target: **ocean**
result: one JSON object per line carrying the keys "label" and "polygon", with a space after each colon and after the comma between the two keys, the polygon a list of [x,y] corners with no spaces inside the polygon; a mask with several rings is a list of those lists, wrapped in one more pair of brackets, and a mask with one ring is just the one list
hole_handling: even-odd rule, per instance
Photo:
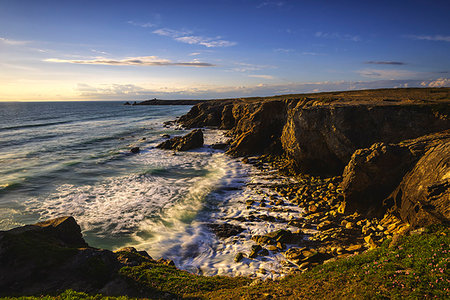
{"label": "ocean", "polygon": [[[282,257],[272,256],[259,261],[236,264],[233,259],[238,251],[246,252],[250,247],[252,234],[262,234],[275,230],[277,225],[253,222],[243,224],[242,220],[255,213],[245,209],[245,202],[250,199],[255,200],[264,196],[264,177],[271,174],[261,174],[253,167],[209,147],[213,143],[227,139],[221,130],[205,130],[205,147],[185,152],[178,152],[156,149],[156,145],[164,140],[163,134],[182,135],[188,132],[180,128],[164,126],[164,122],[172,120],[188,112],[191,106],[125,106],[120,102],[46,102],[36,103],[13,102],[0,104],[0,231],[57,217],[71,215],[77,220],[88,243],[94,247],[114,250],[126,246],[133,246],[140,250],[145,250],[154,258],[173,259],[177,267],[201,274],[253,275],[258,268],[278,270]],[[219,239],[207,226],[212,223],[241,225],[244,231],[239,237]],[[129,149],[136,146],[141,148],[141,153],[132,154]],[[293,207],[290,214],[298,214],[298,208]],[[249,188],[250,184],[257,187],[260,182],[261,189]]]}

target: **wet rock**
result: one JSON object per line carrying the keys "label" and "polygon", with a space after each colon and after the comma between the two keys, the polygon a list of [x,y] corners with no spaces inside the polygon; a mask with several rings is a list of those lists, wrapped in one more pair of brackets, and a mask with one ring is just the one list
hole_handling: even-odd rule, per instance
{"label": "wet rock", "polygon": [[175,137],[161,143],[155,147],[162,149],[174,150],[181,151],[185,151],[203,146],[204,141],[203,136],[201,129],[197,129],[182,137]]}
{"label": "wet rock", "polygon": [[243,231],[244,231],[244,228],[240,227],[241,226],[225,223],[220,224],[216,223],[211,223],[206,225],[214,232],[214,234],[220,238],[226,238],[237,235]]}
{"label": "wet rock", "polygon": [[132,147],[130,150],[130,152],[135,154],[140,152],[140,148],[138,147]]}
{"label": "wet rock", "polygon": [[221,150],[225,150],[230,146],[226,143],[214,143],[216,144],[212,144],[211,147],[212,149]]}
{"label": "wet rock", "polygon": [[167,139],[169,139],[171,136],[168,134],[162,134],[161,137]]}
{"label": "wet rock", "polygon": [[251,249],[250,253],[248,257],[251,258],[256,258],[258,254],[263,248],[259,245],[253,245],[251,248]]}
{"label": "wet rock", "polygon": [[234,260],[237,264],[239,262],[244,258],[244,254],[240,252],[238,253],[237,253],[234,259]]}

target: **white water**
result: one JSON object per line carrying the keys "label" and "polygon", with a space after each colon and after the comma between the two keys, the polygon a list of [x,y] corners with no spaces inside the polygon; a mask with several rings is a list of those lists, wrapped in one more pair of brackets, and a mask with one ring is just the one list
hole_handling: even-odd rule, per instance
{"label": "white water", "polygon": [[[212,143],[226,139],[220,131],[206,130],[205,135],[205,146],[198,150],[176,153],[152,148],[153,144],[149,144],[147,149],[132,158],[142,165],[142,173],[138,174],[108,178],[99,184],[82,186],[62,185],[44,201],[31,199],[27,204],[28,210],[38,214],[44,219],[65,215],[73,215],[82,228],[88,242],[93,246],[109,248],[113,250],[125,246],[132,246],[140,250],[146,250],[154,258],[161,257],[174,260],[177,267],[206,275],[242,275],[272,278],[283,275],[282,265],[284,258],[280,253],[272,253],[268,256],[254,259],[244,259],[238,263],[233,262],[237,252],[249,253],[252,242],[251,235],[263,234],[280,229],[297,230],[284,223],[252,222],[242,222],[233,219],[240,217],[247,219],[251,215],[265,214],[281,219],[288,220],[293,216],[298,217],[303,210],[293,205],[288,212],[275,212],[269,211],[270,206],[246,209],[246,199],[261,200],[270,190],[264,187],[264,183],[274,184],[276,180],[271,174],[263,174],[254,167],[243,163],[209,147]],[[241,234],[225,239],[218,239],[207,227],[207,223],[226,223],[238,225],[245,229]],[[266,269],[263,275],[259,269]]]}

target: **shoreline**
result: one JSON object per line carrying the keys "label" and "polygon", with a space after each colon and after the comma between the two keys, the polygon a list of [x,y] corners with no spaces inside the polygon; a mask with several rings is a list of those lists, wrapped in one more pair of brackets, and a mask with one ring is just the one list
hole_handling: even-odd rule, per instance
{"label": "shoreline", "polygon": [[[262,182],[250,182],[243,187],[261,195],[259,199],[239,198],[229,207],[234,210],[213,225],[206,225],[226,244],[241,243],[242,247],[228,249],[228,254],[239,249],[234,258],[236,265],[258,262],[266,262],[278,256],[282,267],[275,270],[264,266],[257,269],[257,276],[270,279],[285,271],[289,275],[283,283],[287,284],[294,278],[305,281],[312,274],[331,268],[342,268],[348,260],[356,264],[375,253],[389,253],[391,248],[402,253],[403,248],[397,244],[429,230],[420,228],[439,224],[448,230],[449,161],[450,145],[449,97],[429,103],[417,100],[385,101],[342,102],[338,99],[269,99],[246,102],[241,99],[211,101],[198,104],[175,122],[187,128],[214,128],[225,129],[231,139],[227,153],[260,170]],[[178,279],[155,279],[149,272],[175,273],[191,281],[199,280],[208,285],[213,284],[212,294],[218,298],[224,283],[232,294],[253,290],[252,295],[259,295],[251,286],[259,287],[263,291],[265,285],[274,289],[271,279],[264,283],[244,277],[199,276],[175,269],[173,261],[155,260],[142,251],[130,247],[113,252],[89,247],[90,251],[106,263],[110,277],[101,279],[102,289],[90,289],[109,295],[134,295],[123,282],[117,292],[109,285],[120,278],[113,274],[124,274],[136,284],[162,282],[162,286],[179,283]],[[37,230],[39,243],[50,241],[50,249],[61,246],[59,239],[60,221],[47,223],[0,233],[4,237],[14,239],[11,235]],[[77,236],[75,245],[63,240],[63,249],[69,245],[78,256],[85,257],[84,242],[74,220],[66,219],[70,224],[70,236]],[[23,263],[24,257],[12,255],[12,263]],[[253,229],[256,222],[264,225],[264,230]],[[181,292],[181,296],[196,293],[192,291]],[[315,166],[315,175],[306,171]],[[73,257],[71,253],[64,259],[70,262]],[[34,259],[25,253],[25,261]],[[293,295],[302,293],[293,288]],[[354,270],[348,265],[343,271]],[[176,290],[166,289],[180,296]],[[175,295],[169,294],[163,297],[171,298]],[[444,261],[447,252],[442,252]],[[153,279],[144,279],[143,274]],[[85,280],[83,276],[76,280]]]}

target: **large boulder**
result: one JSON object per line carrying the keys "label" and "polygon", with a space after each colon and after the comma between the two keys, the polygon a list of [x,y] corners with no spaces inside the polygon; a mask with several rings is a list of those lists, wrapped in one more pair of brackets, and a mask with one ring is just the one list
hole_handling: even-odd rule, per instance
{"label": "large boulder", "polygon": [[[450,206],[448,195],[444,204],[447,183],[450,176],[449,157],[450,130],[428,135],[396,144],[377,143],[368,148],[356,150],[344,170],[342,186],[345,202],[345,211],[350,212],[358,211],[369,216],[380,216],[388,209],[392,209],[401,215],[403,220],[412,224],[427,223],[417,221],[418,215],[424,215],[428,211],[428,215],[448,216],[444,206]],[[437,200],[440,204],[432,204],[432,202]]]}
{"label": "large boulder", "polygon": [[390,204],[394,203],[394,209],[404,221],[410,223],[412,227],[420,227],[440,223],[450,224],[450,136],[448,138],[428,149],[416,164],[413,169],[406,174],[400,184],[388,199],[384,200]]}
{"label": "large boulder", "polygon": [[156,148],[164,149],[181,151],[185,151],[203,146],[204,141],[202,129],[196,129],[188,134],[182,137],[175,137],[171,139],[165,141],[159,144]]}
{"label": "large boulder", "polygon": [[7,296],[14,296],[39,295],[51,293],[56,293],[69,289],[97,294],[102,293],[106,295],[122,295],[139,296],[144,289],[136,289],[136,285],[122,276],[119,271],[122,267],[144,263],[157,263],[143,251],[137,251],[133,248],[126,248],[114,252],[107,250],[92,248],[83,239],[80,227],[73,217],[61,217],[32,225],[28,225],[5,231],[0,231],[0,297]]}

